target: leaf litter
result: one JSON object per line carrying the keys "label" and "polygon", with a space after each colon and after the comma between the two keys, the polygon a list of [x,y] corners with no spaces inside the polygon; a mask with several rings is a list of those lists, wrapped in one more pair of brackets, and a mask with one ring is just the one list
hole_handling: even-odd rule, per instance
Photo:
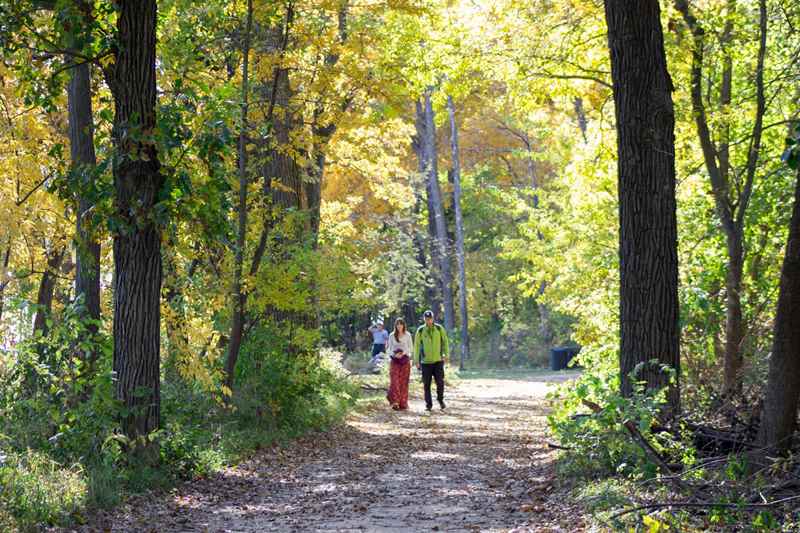
{"label": "leaf litter", "polygon": [[570,486],[561,486],[554,473],[555,452],[546,445],[546,391],[551,382],[564,379],[563,373],[510,380],[484,379],[460,380],[458,387],[446,390],[448,409],[427,414],[420,398],[413,396],[409,412],[393,412],[383,404],[351,415],[346,422],[323,433],[317,433],[296,440],[284,448],[275,447],[260,451],[249,460],[207,478],[191,481],[165,494],[148,494],[134,497],[112,512],[99,513],[76,532],[204,532],[213,533],[274,531],[357,532],[457,531],[470,532],[578,532],[590,529],[584,514],[570,497]]}

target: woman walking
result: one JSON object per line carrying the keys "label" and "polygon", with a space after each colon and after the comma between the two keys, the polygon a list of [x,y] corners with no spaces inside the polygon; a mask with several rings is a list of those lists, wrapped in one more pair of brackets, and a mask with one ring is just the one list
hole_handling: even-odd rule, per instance
{"label": "woman walking", "polygon": [[390,371],[390,386],[386,397],[394,410],[408,410],[408,390],[411,365],[411,355],[413,351],[413,337],[407,330],[406,323],[401,317],[395,321],[394,331],[389,337],[387,344],[387,353],[391,356]]}

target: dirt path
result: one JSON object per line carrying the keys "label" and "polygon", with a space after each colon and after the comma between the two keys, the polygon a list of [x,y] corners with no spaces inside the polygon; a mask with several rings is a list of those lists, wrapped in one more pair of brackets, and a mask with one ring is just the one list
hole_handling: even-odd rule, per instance
{"label": "dirt path", "polygon": [[544,397],[551,383],[565,379],[564,374],[530,376],[524,380],[490,379],[462,380],[458,388],[447,390],[447,410],[426,414],[421,399],[412,397],[410,412],[396,413],[382,406],[352,417],[343,427],[304,439],[287,449],[265,453],[212,479],[187,484],[167,497],[135,501],[109,518],[113,531],[155,531],[159,532],[352,531],[388,532],[429,531],[580,531],[584,527],[579,515],[571,511],[555,481],[552,468],[553,453],[544,441],[546,407]]}

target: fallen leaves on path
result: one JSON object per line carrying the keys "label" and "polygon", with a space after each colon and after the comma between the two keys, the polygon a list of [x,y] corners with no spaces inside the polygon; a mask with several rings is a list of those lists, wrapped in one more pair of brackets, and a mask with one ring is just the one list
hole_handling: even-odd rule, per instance
{"label": "fallen leaves on path", "polygon": [[383,406],[352,416],[347,423],[324,433],[307,436],[286,448],[265,450],[248,461],[210,478],[194,481],[166,494],[136,497],[111,514],[100,516],[80,531],[227,532],[283,531],[402,532],[410,531],[563,532],[583,531],[584,522],[554,478],[553,453],[545,442],[545,381],[463,380],[458,388],[447,390],[448,410],[425,413],[420,399],[414,398],[409,412],[394,412]]}

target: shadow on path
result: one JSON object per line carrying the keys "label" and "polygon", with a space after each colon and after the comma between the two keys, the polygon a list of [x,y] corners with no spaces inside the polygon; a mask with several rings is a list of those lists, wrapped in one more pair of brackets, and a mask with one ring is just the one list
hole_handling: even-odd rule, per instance
{"label": "shadow on path", "polygon": [[210,479],[188,483],[155,502],[137,498],[98,528],[87,527],[83,530],[176,532],[337,531],[403,532],[414,531],[581,531],[581,521],[551,511],[554,455],[545,442],[546,395],[550,380],[517,379],[469,379],[447,392],[448,410],[425,413],[420,398],[412,398],[410,412],[396,413],[383,406],[352,416],[344,426],[299,440],[287,449],[267,451]]}

